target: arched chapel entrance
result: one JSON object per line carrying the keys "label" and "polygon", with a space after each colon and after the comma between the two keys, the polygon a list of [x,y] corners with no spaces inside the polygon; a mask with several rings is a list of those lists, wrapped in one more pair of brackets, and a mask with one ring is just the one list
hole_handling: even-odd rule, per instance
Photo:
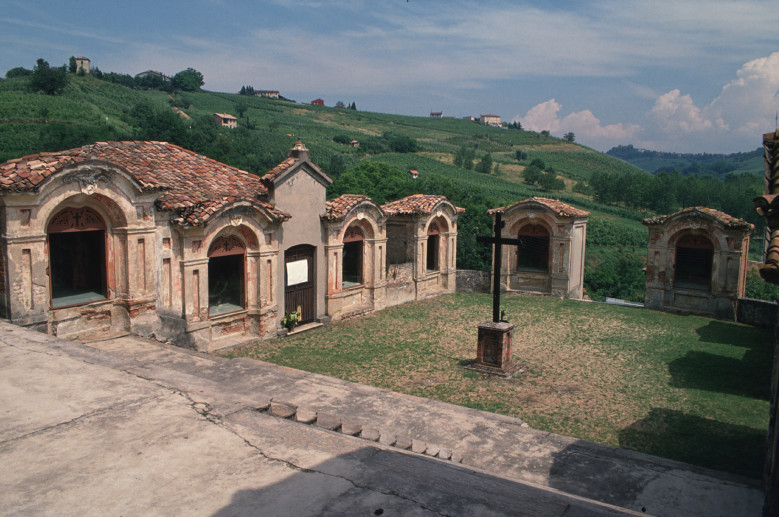
{"label": "arched chapel entrance", "polygon": [[208,283],[209,317],[238,311],[246,308],[246,283],[245,279],[246,245],[237,237],[232,235],[217,238],[210,247],[208,253]]}
{"label": "arched chapel entrance", "polygon": [[108,295],[106,267],[107,248],[106,225],[102,217],[94,209],[87,207],[74,208],[70,207],[59,211],[50,221],[47,228],[51,308],[58,308],[82,304],[107,299]]}

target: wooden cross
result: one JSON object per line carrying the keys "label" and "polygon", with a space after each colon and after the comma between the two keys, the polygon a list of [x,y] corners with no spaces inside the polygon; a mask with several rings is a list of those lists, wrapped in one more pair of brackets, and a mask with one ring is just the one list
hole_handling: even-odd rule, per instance
{"label": "wooden cross", "polygon": [[488,244],[494,244],[493,259],[493,280],[492,284],[493,294],[493,322],[501,322],[500,307],[500,273],[502,265],[502,245],[521,245],[521,239],[502,238],[501,232],[505,225],[501,213],[495,213],[494,237],[477,237],[477,242]]}

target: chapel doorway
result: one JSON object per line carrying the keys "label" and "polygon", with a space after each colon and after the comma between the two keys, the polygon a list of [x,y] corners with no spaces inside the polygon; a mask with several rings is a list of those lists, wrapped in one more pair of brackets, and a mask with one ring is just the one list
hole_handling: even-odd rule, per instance
{"label": "chapel doorway", "polygon": [[235,236],[217,238],[209,249],[208,258],[209,316],[217,316],[245,309],[245,266],[246,248],[243,242]]}
{"label": "chapel doorway", "polygon": [[518,239],[520,243],[517,250],[517,271],[523,271],[543,273],[548,273],[550,233],[543,226],[536,224],[530,224],[521,228],[518,233]]}
{"label": "chapel doorway", "polygon": [[289,248],[285,253],[285,312],[293,312],[300,308],[300,323],[304,324],[314,321],[316,315],[315,306],[315,287],[316,283],[315,272],[315,247],[310,245],[299,245]]}
{"label": "chapel doorway", "polygon": [[706,236],[695,234],[688,234],[680,238],[676,246],[676,253],[674,283],[674,287],[704,290],[710,290],[711,284],[714,246]]}
{"label": "chapel doorway", "polygon": [[438,227],[435,223],[432,223],[428,230],[427,245],[426,268],[427,272],[439,271],[439,259],[440,237],[440,231]]}
{"label": "chapel doorway", "polygon": [[48,240],[51,304],[52,308],[72,306],[106,299],[108,297],[106,275],[106,226],[101,216],[88,206],[80,208],[66,208],[53,217],[47,228]]}

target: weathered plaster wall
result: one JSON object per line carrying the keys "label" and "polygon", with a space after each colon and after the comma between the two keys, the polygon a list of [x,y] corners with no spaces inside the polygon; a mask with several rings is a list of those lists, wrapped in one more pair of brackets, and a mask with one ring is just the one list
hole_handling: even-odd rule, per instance
{"label": "weathered plaster wall", "polygon": [[318,319],[326,316],[325,296],[327,291],[327,261],[324,244],[327,238],[320,218],[325,212],[326,187],[304,168],[276,186],[273,199],[277,207],[293,216],[279,229],[278,236],[280,255],[280,265],[277,269],[276,286],[276,298],[279,302],[279,319],[285,312],[294,311],[294,307],[284,307],[285,278],[283,252],[294,246],[304,244],[316,247],[315,255],[316,287],[316,314]]}
{"label": "weathered plaster wall", "polygon": [[[387,244],[385,218],[378,206],[371,201],[366,201],[353,208],[342,221],[324,222],[328,238],[326,246],[327,260],[327,314],[333,321],[382,309],[386,304],[386,250]],[[362,283],[356,286],[343,286],[343,250],[345,237],[349,231],[357,231],[363,236]]]}
{"label": "weathered plaster wall", "polygon": [[507,238],[516,239],[523,228],[534,225],[544,228],[549,234],[549,252],[546,272],[518,269],[518,246],[503,245],[502,252],[501,284],[506,291],[529,292],[548,294],[575,299],[581,299],[583,295],[583,272],[586,237],[586,218],[561,217],[544,205],[533,203],[531,204],[518,204],[508,208],[503,218],[506,223],[503,235]]}
{"label": "weathered plaster wall", "polygon": [[[749,247],[749,229],[730,228],[714,218],[696,211],[683,212],[673,215],[663,224],[646,224],[649,228],[646,277],[645,306],[650,309],[698,313],[731,320],[736,319],[738,299],[744,296],[747,255]],[[694,288],[677,285],[675,281],[677,244],[684,237],[698,235],[704,237],[713,244],[710,288]]]}
{"label": "weathered plaster wall", "polygon": [[[101,164],[76,166],[65,170],[43,183],[38,193],[6,194],[3,200],[3,215],[6,222],[2,238],[7,250],[7,277],[10,281],[6,300],[8,316],[13,322],[68,337],[106,330],[131,330],[133,326],[154,325],[157,293],[147,280],[155,276],[156,257],[153,195],[142,193],[136,184],[121,170]],[[90,207],[106,224],[106,279],[109,301],[81,307],[52,309],[49,279],[48,224],[54,216],[69,207]]]}

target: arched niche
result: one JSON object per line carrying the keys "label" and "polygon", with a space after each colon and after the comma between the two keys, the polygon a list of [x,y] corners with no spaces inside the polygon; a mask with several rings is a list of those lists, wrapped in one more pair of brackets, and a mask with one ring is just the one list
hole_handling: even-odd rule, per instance
{"label": "arched niche", "polygon": [[548,229],[544,225],[536,223],[529,223],[520,227],[517,233],[517,238],[520,243],[517,247],[517,254],[516,271],[540,272],[545,273],[549,272],[550,251],[550,239],[551,235]]}
{"label": "arched niche", "polygon": [[674,286],[680,288],[711,290],[714,245],[711,239],[706,235],[698,233],[685,233],[676,240],[674,258]]}
{"label": "arched niche", "polygon": [[48,223],[46,229],[48,244],[49,276],[51,308],[58,308],[84,304],[108,298],[107,258],[109,254],[107,247],[107,226],[103,217],[93,208],[86,206],[64,208],[55,213]]}
{"label": "arched niche", "polygon": [[213,240],[208,250],[208,286],[209,316],[217,316],[246,309],[246,243],[236,235],[222,235]]}

